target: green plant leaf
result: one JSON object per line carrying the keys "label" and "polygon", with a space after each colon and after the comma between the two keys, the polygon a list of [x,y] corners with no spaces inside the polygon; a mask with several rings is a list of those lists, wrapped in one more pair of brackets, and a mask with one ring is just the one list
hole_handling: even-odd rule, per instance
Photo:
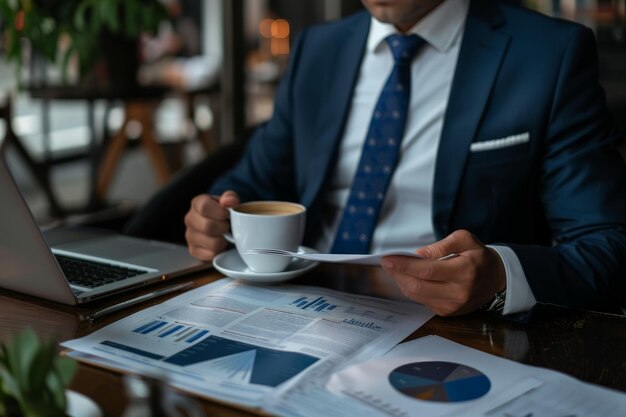
{"label": "green plant leaf", "polygon": [[[82,75],[86,73],[97,60],[102,48],[98,47],[104,31],[119,34],[127,38],[135,38],[145,31],[155,31],[161,21],[167,19],[165,8],[160,0],[40,0],[0,0],[0,20],[10,23],[3,27],[4,31],[5,59],[15,62],[18,82],[24,51],[24,39],[28,40],[32,51],[52,62],[58,61],[67,81],[67,68],[69,57],[64,59],[58,54],[59,40],[62,35],[67,35],[74,46],[73,50],[78,56]],[[21,11],[25,12],[23,28],[19,29],[12,24]]]}
{"label": "green plant leaf", "polygon": [[4,407],[0,409],[0,417],[3,417],[3,410],[9,412],[15,408],[25,417],[48,417],[65,416],[66,401],[65,390],[73,378],[76,368],[75,361],[57,356],[55,340],[51,339],[40,343],[35,333],[31,330],[27,330],[13,337],[12,341],[0,346],[0,404]]}
{"label": "green plant leaf", "polygon": [[59,409],[51,405],[51,402],[48,400],[43,401],[37,400],[29,401],[25,403],[20,404],[20,410],[25,417],[57,417],[66,416],[64,409]]}
{"label": "green plant leaf", "polygon": [[14,375],[16,382],[22,392],[29,392],[29,370],[36,356],[39,345],[39,341],[37,336],[32,329],[27,329],[13,338],[7,350],[7,355],[10,366],[9,371]]}
{"label": "green plant leaf", "polygon": [[53,366],[56,355],[56,348],[53,341],[49,340],[41,343],[30,368],[28,371],[29,378],[30,392],[35,395],[44,391],[46,384],[46,377],[48,373]]}
{"label": "green plant leaf", "polygon": [[3,387],[4,391],[7,395],[12,397],[18,400],[22,399],[22,396],[20,388],[17,382],[14,377],[8,370],[4,368],[0,368],[0,378],[3,382]]}
{"label": "green plant leaf", "polygon": [[65,387],[60,376],[57,372],[51,371],[47,376],[46,387],[47,385],[47,394],[49,397],[49,403],[48,405],[52,408],[59,410],[65,410],[66,406],[66,400]]}
{"label": "green plant leaf", "polygon": [[77,369],[77,363],[72,359],[64,357],[57,357],[54,363],[54,369],[59,375],[61,382],[64,387],[69,385],[73,378]]}
{"label": "green plant leaf", "polygon": [[125,10],[124,14],[126,22],[125,25],[127,37],[136,37],[139,33],[139,28],[138,15],[140,18],[140,13],[137,2],[130,1],[125,3]]}
{"label": "green plant leaf", "polygon": [[88,1],[80,3],[74,15],[74,25],[78,31],[84,31],[86,27],[86,12],[90,5]]}
{"label": "green plant leaf", "polygon": [[100,2],[100,11],[103,17],[103,21],[107,25],[108,29],[115,33],[119,32],[120,26],[117,17],[119,13],[118,3],[114,1],[109,1],[105,2]]}

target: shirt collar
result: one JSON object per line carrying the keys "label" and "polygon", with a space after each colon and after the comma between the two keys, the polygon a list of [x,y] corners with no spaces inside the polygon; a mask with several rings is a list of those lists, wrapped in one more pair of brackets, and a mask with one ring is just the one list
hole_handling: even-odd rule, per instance
{"label": "shirt collar", "polygon": [[[408,31],[409,34],[416,34],[440,52],[446,52],[454,45],[459,38],[465,23],[469,7],[469,0],[445,0]],[[370,53],[379,50],[380,46],[389,35],[400,33],[392,24],[383,23],[372,17],[367,44],[367,49]]]}

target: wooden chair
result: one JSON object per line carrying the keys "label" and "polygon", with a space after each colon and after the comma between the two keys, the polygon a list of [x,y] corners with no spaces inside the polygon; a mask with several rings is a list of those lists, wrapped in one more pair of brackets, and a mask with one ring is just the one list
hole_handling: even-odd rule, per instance
{"label": "wooden chair", "polygon": [[96,187],[97,196],[101,199],[105,197],[120,159],[124,152],[130,139],[128,133],[135,126],[140,127],[139,140],[141,145],[145,150],[154,168],[159,183],[164,184],[168,181],[172,174],[164,151],[157,139],[154,126],[154,114],[161,100],[150,98],[130,99],[124,101],[125,117],[122,126],[115,135],[111,137],[105,149],[100,165]]}

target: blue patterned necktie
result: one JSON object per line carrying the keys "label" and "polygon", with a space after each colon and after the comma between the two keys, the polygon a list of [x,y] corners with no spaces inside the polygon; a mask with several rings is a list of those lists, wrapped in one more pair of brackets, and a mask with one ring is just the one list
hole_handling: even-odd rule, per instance
{"label": "blue patterned necktie", "polygon": [[368,253],[374,231],[387,189],[396,166],[406,121],[411,87],[411,61],[425,41],[416,35],[392,35],[386,38],[393,55],[395,63],[392,71],[385,84],[377,102],[363,147],[361,157],[348,199],[335,238],[331,251],[333,253]]}

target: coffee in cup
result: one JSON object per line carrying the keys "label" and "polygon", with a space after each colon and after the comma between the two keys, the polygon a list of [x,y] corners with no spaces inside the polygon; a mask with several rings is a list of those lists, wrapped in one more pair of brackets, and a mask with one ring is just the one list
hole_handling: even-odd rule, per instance
{"label": "coffee in cup", "polygon": [[235,245],[239,254],[251,271],[259,273],[271,273],[283,271],[291,261],[290,257],[272,255],[246,254],[249,249],[280,249],[297,252],[304,235],[306,208],[302,205],[295,203],[279,201],[254,201],[240,204],[229,209],[232,235],[226,233],[225,238]]}

